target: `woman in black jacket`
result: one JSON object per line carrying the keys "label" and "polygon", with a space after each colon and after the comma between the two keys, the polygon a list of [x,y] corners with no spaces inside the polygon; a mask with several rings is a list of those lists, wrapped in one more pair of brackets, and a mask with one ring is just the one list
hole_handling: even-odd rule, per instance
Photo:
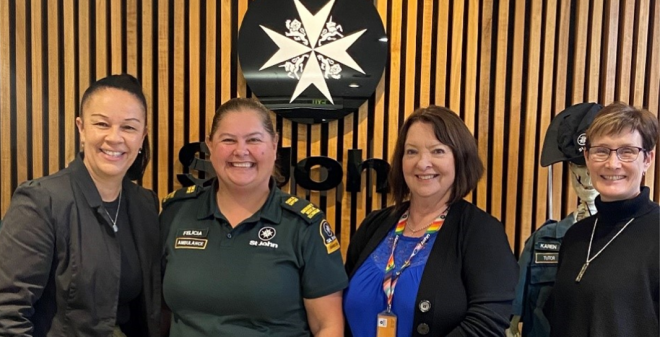
{"label": "woman in black jacket", "polygon": [[0,231],[0,336],[158,336],[160,307],[160,254],[158,228],[158,200],[154,193],[131,182],[141,176],[149,159],[146,117],[146,101],[137,79],[129,75],[113,75],[95,82],[83,95],[80,115],[76,120],[83,151],[68,167],[52,175],[24,183],[15,192]]}
{"label": "woman in black jacket", "polygon": [[347,335],[358,337],[375,337],[378,330],[398,336],[503,336],[507,326],[517,278],[517,264],[508,244],[502,223],[463,199],[476,185],[483,172],[483,166],[479,158],[475,140],[465,125],[455,113],[443,107],[432,106],[416,110],[405,122],[397,141],[393,156],[390,183],[395,206],[374,212],[365,219],[351,239],[347,255],[346,268],[350,278],[349,286],[344,295],[344,309],[349,329]]}

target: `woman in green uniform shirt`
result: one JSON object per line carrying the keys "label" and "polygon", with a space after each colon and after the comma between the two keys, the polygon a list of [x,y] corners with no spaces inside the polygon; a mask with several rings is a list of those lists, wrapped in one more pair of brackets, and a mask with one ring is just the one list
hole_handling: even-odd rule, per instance
{"label": "woman in green uniform shirt", "polygon": [[343,335],[342,292],[347,283],[337,240],[322,212],[308,202],[280,191],[271,177],[274,171],[278,138],[266,107],[254,100],[239,98],[224,103],[216,112],[207,144],[211,154],[210,159],[218,178],[208,188],[190,187],[174,192],[164,201],[161,222],[164,238],[164,300],[172,312],[170,336],[339,336]]}

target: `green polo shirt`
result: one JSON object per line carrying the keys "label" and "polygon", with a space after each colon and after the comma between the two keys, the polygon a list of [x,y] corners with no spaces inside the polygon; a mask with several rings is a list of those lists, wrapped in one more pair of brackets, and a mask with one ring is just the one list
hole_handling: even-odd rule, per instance
{"label": "green polo shirt", "polygon": [[164,202],[160,219],[164,238],[164,268],[163,291],[165,301],[173,313],[170,337],[216,336],[311,336],[303,300],[321,297],[344,289],[347,285],[347,277],[344,270],[338,242],[322,212],[309,202],[282,192],[272,184],[267,201],[259,211],[233,229],[216,205],[215,188],[185,188],[170,195]]}

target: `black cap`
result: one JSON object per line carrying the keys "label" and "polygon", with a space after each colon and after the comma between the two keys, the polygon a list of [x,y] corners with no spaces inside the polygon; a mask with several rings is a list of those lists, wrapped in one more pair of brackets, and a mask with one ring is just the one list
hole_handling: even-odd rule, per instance
{"label": "black cap", "polygon": [[546,134],[541,155],[541,165],[545,167],[561,161],[570,161],[579,165],[585,165],[585,161],[583,155],[583,151],[586,145],[586,131],[594,119],[596,115],[604,106],[596,103],[580,103],[567,108],[556,116],[551,122]]}

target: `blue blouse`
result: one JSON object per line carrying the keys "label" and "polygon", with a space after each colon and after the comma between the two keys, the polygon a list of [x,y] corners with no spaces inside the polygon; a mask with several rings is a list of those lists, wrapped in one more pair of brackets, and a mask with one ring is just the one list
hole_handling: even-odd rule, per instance
{"label": "blue blouse", "polygon": [[[347,321],[354,337],[376,337],[376,331],[377,315],[385,310],[387,301],[383,290],[384,270],[390,255],[394,238],[395,225],[387,236],[378,246],[365,262],[357,269],[344,293],[344,311]],[[411,261],[411,265],[404,270],[400,276],[395,289],[392,306],[392,310],[397,316],[397,337],[411,337],[413,330],[413,323],[417,293],[427,259],[437,236],[437,232],[430,236],[429,240],[425,246]],[[398,241],[395,253],[395,271],[398,271],[405,261],[410,255],[421,238],[401,236]]]}

